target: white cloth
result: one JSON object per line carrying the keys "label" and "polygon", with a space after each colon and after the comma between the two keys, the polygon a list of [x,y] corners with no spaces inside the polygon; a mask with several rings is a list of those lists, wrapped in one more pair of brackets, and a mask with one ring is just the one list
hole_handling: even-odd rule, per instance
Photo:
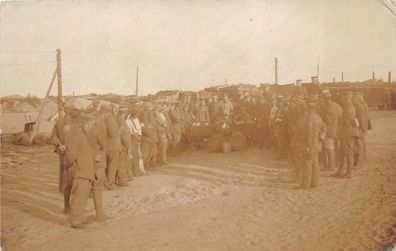
{"label": "white cloth", "polygon": [[142,134],[142,127],[140,122],[138,118],[132,118],[128,117],[126,121],[126,123],[131,133],[135,135],[141,136]]}

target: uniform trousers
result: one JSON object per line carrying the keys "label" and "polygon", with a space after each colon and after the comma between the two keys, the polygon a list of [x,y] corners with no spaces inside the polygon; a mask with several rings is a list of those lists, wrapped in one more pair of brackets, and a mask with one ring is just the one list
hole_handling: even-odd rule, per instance
{"label": "uniform trousers", "polygon": [[81,225],[84,221],[86,217],[85,214],[85,209],[89,198],[91,187],[91,180],[83,178],[78,177],[74,177],[76,178],[73,178],[71,194],[70,216],[70,220],[71,226],[76,226]]}
{"label": "uniform trousers", "polygon": [[108,151],[107,154],[107,167],[106,173],[107,171],[107,177],[110,184],[110,185],[114,185],[116,181],[116,175],[120,165],[120,151]]}
{"label": "uniform trousers", "polygon": [[319,153],[315,152],[311,153],[309,158],[305,158],[302,162],[302,177],[301,188],[306,189],[317,187],[319,180],[319,166],[318,157]]}

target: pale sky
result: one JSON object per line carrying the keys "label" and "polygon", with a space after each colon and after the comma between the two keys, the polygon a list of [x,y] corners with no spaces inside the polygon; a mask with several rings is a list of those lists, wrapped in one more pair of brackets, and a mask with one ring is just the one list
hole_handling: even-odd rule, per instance
{"label": "pale sky", "polygon": [[[55,68],[55,49],[62,48],[63,93],[68,94],[107,93],[130,94],[134,92],[136,65],[140,68],[139,77],[140,89],[144,95],[167,89],[199,90],[211,85],[224,83],[225,79],[230,83],[249,83],[254,84],[274,82],[274,56],[279,58],[279,83],[290,83],[299,78],[307,82],[316,72],[317,62],[320,57],[320,78],[321,82],[340,80],[342,70],[346,81],[357,81],[369,79],[374,70],[377,77],[386,80],[388,71],[392,71],[394,81],[396,77],[396,16],[389,11],[380,0],[290,0],[268,1],[226,0],[212,1],[207,0],[187,1],[180,0],[146,1],[107,1],[103,0],[87,1],[14,1],[1,3],[0,18],[0,70],[1,96],[13,94],[44,96]],[[56,87],[51,93],[56,94]]]}

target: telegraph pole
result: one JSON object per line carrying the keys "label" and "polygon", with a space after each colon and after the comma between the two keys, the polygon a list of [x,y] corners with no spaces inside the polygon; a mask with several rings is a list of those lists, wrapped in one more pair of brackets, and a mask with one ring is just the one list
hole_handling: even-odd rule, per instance
{"label": "telegraph pole", "polygon": [[344,74],[345,73],[341,72],[341,83],[345,82],[344,81]]}
{"label": "telegraph pole", "polygon": [[62,108],[62,78],[61,61],[61,49],[57,49],[56,51],[57,67],[57,71],[56,76],[57,74],[58,92],[58,107],[59,113],[61,112]]}
{"label": "telegraph pole", "polygon": [[319,82],[319,74],[320,62],[320,58],[318,58],[317,68],[317,72],[316,76],[317,76]]}
{"label": "telegraph pole", "polygon": [[136,76],[135,91],[135,95],[138,96],[138,80],[139,70],[139,66],[137,66],[136,72]]}
{"label": "telegraph pole", "polygon": [[392,81],[392,75],[391,77],[392,74],[390,70],[388,73],[388,83],[390,84]]}
{"label": "telegraph pole", "polygon": [[278,60],[276,56],[275,58],[275,85],[279,84],[278,83]]}

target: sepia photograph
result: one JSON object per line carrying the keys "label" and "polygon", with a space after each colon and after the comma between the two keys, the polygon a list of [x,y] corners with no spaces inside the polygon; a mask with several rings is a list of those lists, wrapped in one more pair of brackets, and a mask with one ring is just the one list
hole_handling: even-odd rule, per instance
{"label": "sepia photograph", "polygon": [[396,251],[396,0],[0,0],[0,172],[1,180],[0,251],[184,251],[279,251]]}

